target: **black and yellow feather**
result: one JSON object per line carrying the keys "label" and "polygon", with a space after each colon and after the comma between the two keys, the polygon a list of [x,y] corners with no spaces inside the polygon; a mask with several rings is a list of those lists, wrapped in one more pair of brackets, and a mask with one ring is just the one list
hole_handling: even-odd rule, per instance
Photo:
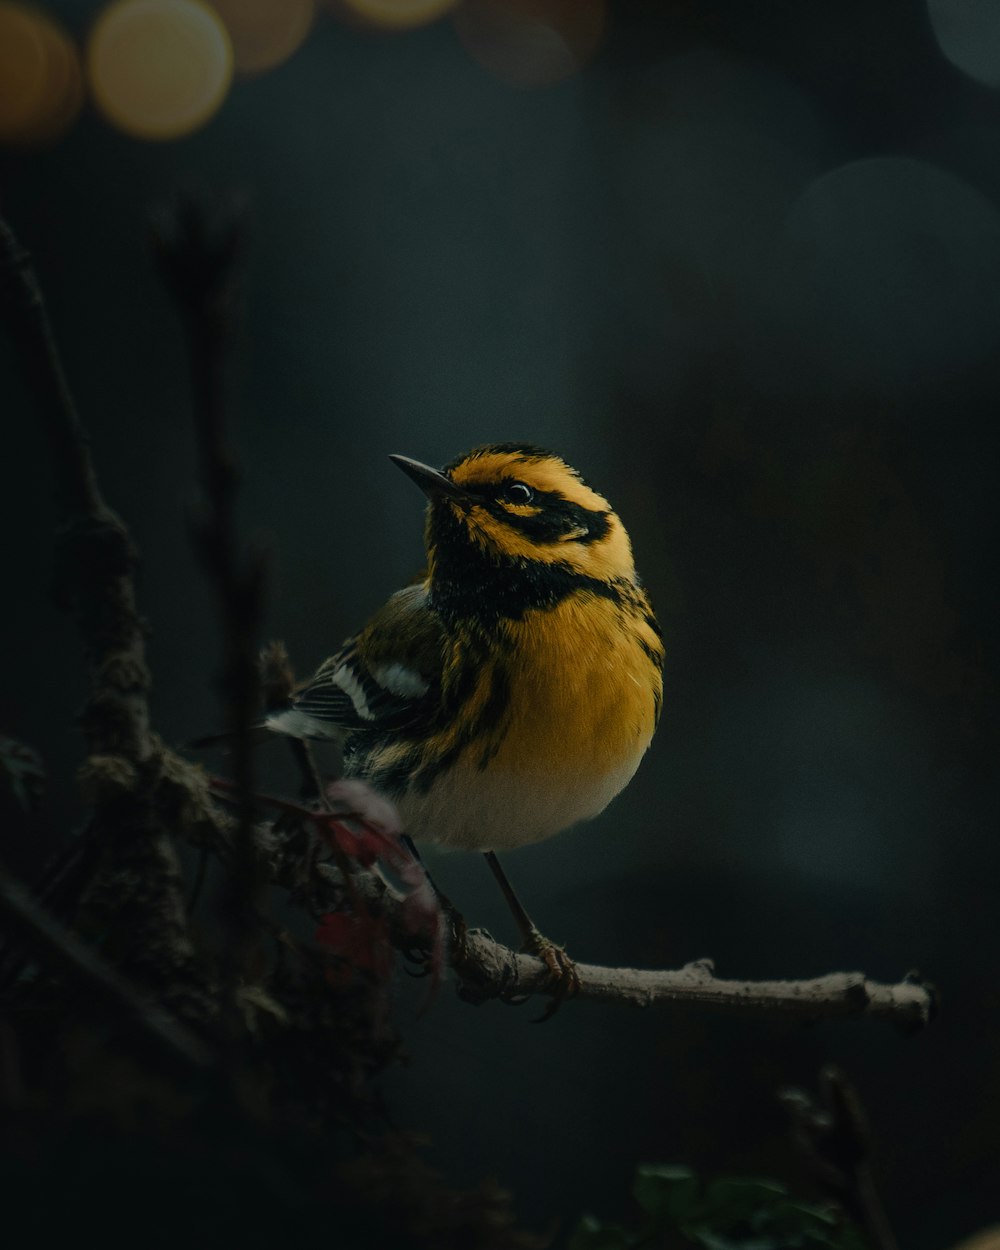
{"label": "black and yellow feather", "polygon": [[304,737],[342,738],[346,770],[394,797],[411,835],[466,849],[500,849],[540,840],[598,812],[629,782],[651,740],[661,707],[663,650],[660,630],[634,567],[628,534],[608,502],[559,457],[527,443],[482,446],[437,471],[401,457],[393,458],[430,496],[426,526],[427,572],[419,581],[394,594],[363,629],[319,668],[286,709],[269,718],[271,728]]}

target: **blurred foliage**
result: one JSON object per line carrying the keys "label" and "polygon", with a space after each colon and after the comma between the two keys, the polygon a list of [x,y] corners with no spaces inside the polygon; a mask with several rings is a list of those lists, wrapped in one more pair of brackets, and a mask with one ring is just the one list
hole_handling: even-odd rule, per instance
{"label": "blurred foliage", "polygon": [[40,757],[31,749],[12,738],[0,737],[0,792],[11,795],[22,809],[26,811],[33,809],[41,799],[44,786],[44,770]]}
{"label": "blurred foliage", "polygon": [[865,1244],[856,1229],[828,1206],[820,1206],[794,1197],[784,1185],[770,1180],[720,1177],[704,1183],[693,1170],[682,1166],[641,1165],[636,1173],[632,1192],[645,1217],[637,1231],[585,1215],[568,1242],[568,1250],[636,1250],[640,1247],[696,1245],[707,1250],[795,1250],[822,1246],[834,1250],[864,1250]]}

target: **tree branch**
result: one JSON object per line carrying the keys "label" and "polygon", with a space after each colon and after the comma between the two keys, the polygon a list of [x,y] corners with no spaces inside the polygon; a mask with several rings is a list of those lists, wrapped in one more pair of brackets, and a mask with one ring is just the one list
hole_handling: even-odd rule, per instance
{"label": "tree branch", "polygon": [[252,915],[263,904],[262,880],[257,866],[253,841],[254,806],[253,723],[260,712],[260,686],[257,661],[258,636],[263,615],[264,560],[259,552],[241,553],[236,520],[236,503],[240,482],[240,471],[227,439],[226,364],[231,352],[242,257],[245,247],[245,216],[242,204],[233,198],[215,199],[178,195],[151,215],[153,249],[164,283],[175,302],[187,335],[200,473],[204,495],[203,510],[193,525],[195,549],[215,592],[223,633],[223,662],[220,680],[236,797],[236,833],[230,895],[225,917],[229,931],[229,978],[234,981],[252,964],[258,935]]}
{"label": "tree branch", "polygon": [[[906,1029],[916,1029],[928,1024],[934,1008],[933,990],[920,980],[907,978],[893,985],[876,982],[859,972],[837,972],[806,980],[741,981],[716,978],[710,959],[699,959],[675,970],[646,970],[575,963],[579,984],[576,998],[646,1007],[661,1003],[686,1003],[709,1007],[787,1015],[809,1020],[847,1016],[868,1016],[887,1019]],[[541,959],[509,949],[482,931],[472,930],[453,946],[451,964],[461,982],[461,995],[477,1003],[493,998],[509,999],[549,992],[552,986],[552,972]],[[380,905],[392,924],[401,902],[390,889],[366,882],[362,886],[368,902],[381,893]],[[334,871],[321,864],[324,874]],[[405,930],[396,936],[405,940]]]}
{"label": "tree branch", "polygon": [[[894,984],[879,983],[858,972],[837,972],[806,980],[741,981],[716,978],[710,960],[700,959],[675,970],[643,970],[576,963],[580,984],[577,998],[643,1007],[661,1003],[682,1003],[715,1008],[785,1015],[807,1020],[842,1017],[870,1017],[888,1020],[906,1030],[916,1030],[930,1022],[936,1007],[933,987],[911,975]],[[552,991],[552,973],[541,959],[510,949],[481,930],[461,934],[453,931],[449,958],[463,998],[479,1004],[495,997],[508,1002]],[[404,952],[414,948],[413,920],[400,895],[376,875],[360,870],[351,877],[353,889],[373,912],[386,916],[391,942]],[[293,889],[304,884],[301,839],[269,826],[258,826],[257,837],[260,855],[274,881]],[[319,881],[329,892],[331,906],[341,903],[345,885],[340,870],[328,864],[317,865]]]}
{"label": "tree branch", "polygon": [[[580,983],[578,997],[599,1001],[624,1003],[644,1007],[666,1002],[696,1004],[720,1008],[769,1012],[811,1019],[866,1015],[889,1019],[906,1028],[920,1028],[928,1022],[932,1008],[931,994],[924,984],[906,979],[893,985],[873,981],[860,972],[839,972],[804,980],[742,981],[716,978],[710,959],[698,959],[677,970],[647,970],[575,964]],[[467,941],[468,957],[457,968],[479,991],[482,978],[486,996],[544,992],[552,976],[543,961],[510,950],[483,933],[472,933]]]}

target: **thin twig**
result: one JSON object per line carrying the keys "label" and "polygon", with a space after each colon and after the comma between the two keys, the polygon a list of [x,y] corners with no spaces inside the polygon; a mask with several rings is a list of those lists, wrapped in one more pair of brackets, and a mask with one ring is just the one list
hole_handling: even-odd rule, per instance
{"label": "thin twig", "polygon": [[34,403],[47,439],[55,472],[57,500],[64,516],[97,514],[105,507],[97,483],[88,443],[63,371],[46,313],[43,296],[28,253],[21,246],[7,221],[0,216],[0,304],[23,374],[31,388]]}
{"label": "thin twig", "polygon": [[101,754],[118,752],[137,762],[150,755],[147,694],[149,675],[145,660],[144,629],[135,607],[133,576],[137,555],[125,526],[106,504],[98,485],[87,438],[68,387],[45,310],[41,289],[27,252],[21,246],[7,222],[0,218],[0,311],[16,350],[14,354],[51,453],[58,521],[54,586],[59,606],[75,611],[91,667],[91,695],[82,719],[92,752]]}
{"label": "thin twig", "polygon": [[868,1116],[856,1087],[838,1067],[830,1065],[820,1071],[820,1091],[818,1099],[801,1090],[789,1089],[780,1092],[779,1096],[790,1116],[793,1140],[823,1186],[862,1230],[873,1250],[898,1250],[898,1245],[877,1189],[872,1166],[874,1139]]}
{"label": "thin twig", "polygon": [[253,844],[254,801],[252,724],[259,713],[260,691],[257,663],[258,638],[263,612],[264,561],[260,553],[242,554],[234,511],[241,477],[227,437],[226,368],[231,349],[245,229],[243,207],[236,202],[178,196],[152,216],[154,250],[163,279],[176,303],[186,331],[191,371],[194,417],[204,498],[203,513],[194,524],[195,549],[211,580],[218,604],[223,630],[223,662],[221,682],[235,791],[236,833],[228,920],[234,971],[244,972],[253,956],[256,934],[253,918],[264,897]]}

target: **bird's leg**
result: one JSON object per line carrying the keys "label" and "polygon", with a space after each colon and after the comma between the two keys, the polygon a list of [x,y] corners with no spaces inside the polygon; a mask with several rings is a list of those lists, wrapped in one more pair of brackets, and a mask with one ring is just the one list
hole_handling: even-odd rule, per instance
{"label": "bird's leg", "polygon": [[564,999],[575,994],[580,986],[575,964],[563,948],[544,936],[532,921],[510,883],[495,853],[487,850],[484,856],[502,891],[521,934],[523,950],[540,958],[550,970],[553,980],[553,999],[541,1020],[548,1019],[558,1008]]}

